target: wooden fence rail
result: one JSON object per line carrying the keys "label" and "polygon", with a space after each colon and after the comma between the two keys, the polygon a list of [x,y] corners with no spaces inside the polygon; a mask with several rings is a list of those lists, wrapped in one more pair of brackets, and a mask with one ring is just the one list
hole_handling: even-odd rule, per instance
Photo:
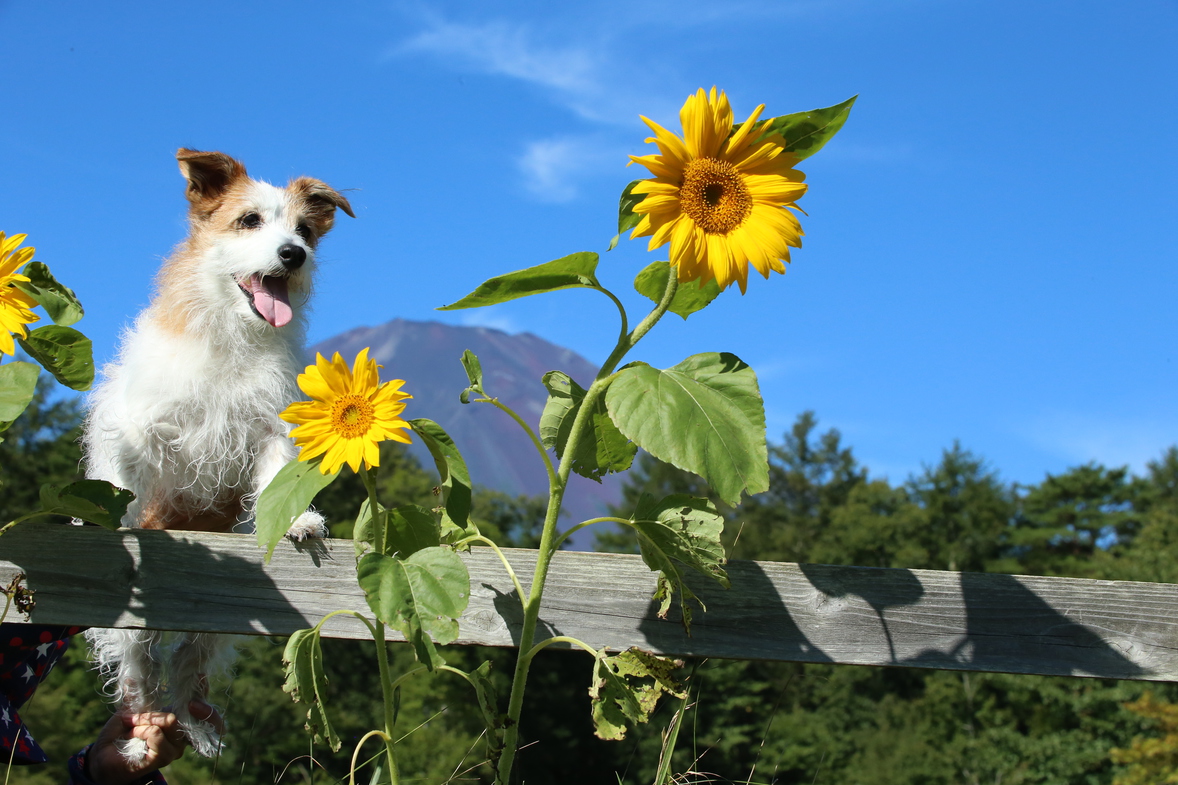
{"label": "wooden fence rail", "polygon": [[[554,557],[541,615],[542,634],[573,636],[599,648],[622,649],[635,646],[669,655],[877,665],[1171,681],[1178,680],[1178,585],[743,561],[728,564],[733,589],[726,591],[702,578],[690,582],[708,610],[695,613],[690,638],[675,616],[660,621],[650,599],[656,580],[638,556],[563,552]],[[0,583],[23,571],[36,595],[33,623],[281,635],[314,625],[329,611],[347,608],[370,614],[356,581],[351,540],[331,540],[300,545],[283,542],[267,565],[252,536],[108,530],[27,523],[0,537]],[[471,604],[460,622],[460,644],[517,646],[522,614],[503,566],[489,549],[478,548],[463,556],[472,578]],[[329,637],[364,638],[368,631],[352,618],[336,617],[324,630]],[[526,587],[536,559],[532,550],[505,551]]]}

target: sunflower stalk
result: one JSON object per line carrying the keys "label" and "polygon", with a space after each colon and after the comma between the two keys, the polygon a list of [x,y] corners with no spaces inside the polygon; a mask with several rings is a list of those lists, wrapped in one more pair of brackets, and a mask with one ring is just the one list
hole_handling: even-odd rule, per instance
{"label": "sunflower stalk", "polygon": [[629,333],[621,337],[586,393],[578,409],[550,495],[530,592],[524,605],[524,620],[520,638],[520,654],[517,659],[509,701],[503,753],[498,765],[496,785],[508,785],[518,743],[519,725],[528,674],[532,660],[539,649],[533,646],[543,592],[552,557],[564,538],[557,535],[556,528],[578,444],[589,426],[591,413],[609,385],[613,372],[617,365],[666,313],[678,288],[678,277],[670,274],[663,296],[654,309]]}

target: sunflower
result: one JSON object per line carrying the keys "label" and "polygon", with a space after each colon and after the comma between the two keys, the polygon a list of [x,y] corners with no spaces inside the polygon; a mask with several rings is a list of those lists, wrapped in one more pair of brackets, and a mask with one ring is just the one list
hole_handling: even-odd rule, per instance
{"label": "sunflower", "polygon": [[18,248],[28,235],[20,234],[6,238],[5,232],[0,231],[0,352],[11,356],[15,354],[15,343],[12,337],[14,333],[22,337],[28,337],[25,325],[38,321],[40,317],[29,310],[37,305],[36,301],[15,286],[16,282],[29,282],[27,277],[15,272],[33,257],[35,249],[31,247]]}
{"label": "sunflower", "polygon": [[783,207],[796,208],[795,201],[805,193],[804,174],[792,168],[800,159],[783,149],[784,140],[778,135],[757,140],[761,126],[756,121],[764,107],[760,105],[733,134],[733,114],[725,93],[713,87],[709,94],[700,89],[686,101],[679,114],[684,132],[683,139],[645,117],[641,117],[656,135],[645,141],[658,144],[659,154],[631,156],[631,160],[648,168],[655,177],[638,183],[631,193],[645,195],[632,209],[643,216],[630,237],[650,236],[650,251],[670,242],[670,263],[677,268],[680,282],[699,280],[701,286],[715,279],[722,290],[737,281],[743,294],[746,289],[749,263],[767,279],[771,270],[784,274],[791,247],[800,247],[802,231],[797,217]]}
{"label": "sunflower", "polygon": [[405,408],[404,400],[413,397],[400,391],[404,380],[393,380],[380,385],[376,360],[368,359],[366,348],[359,352],[350,370],[337,351],[330,363],[319,353],[314,364],[296,379],[301,390],[314,400],[293,403],[280,414],[281,419],[298,425],[291,433],[301,451],[298,459],[305,462],[323,454],[320,471],[325,474],[337,472],[345,462],[356,472],[360,472],[361,462],[367,467],[379,466],[379,442],[388,440],[411,444],[408,434],[401,431],[411,426],[398,416]]}

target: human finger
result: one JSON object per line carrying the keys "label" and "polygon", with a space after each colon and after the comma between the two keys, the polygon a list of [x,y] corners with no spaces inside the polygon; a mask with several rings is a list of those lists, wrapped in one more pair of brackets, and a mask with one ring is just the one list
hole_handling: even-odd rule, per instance
{"label": "human finger", "polygon": [[193,700],[188,706],[190,714],[197,720],[211,724],[219,735],[224,733],[225,727],[223,719],[217,711],[211,706],[201,701]]}

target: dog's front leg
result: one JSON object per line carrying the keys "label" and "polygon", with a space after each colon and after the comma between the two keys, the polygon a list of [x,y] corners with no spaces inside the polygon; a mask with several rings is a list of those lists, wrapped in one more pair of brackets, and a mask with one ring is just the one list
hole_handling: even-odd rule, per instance
{"label": "dog's front leg", "polygon": [[[266,443],[257,460],[254,473],[255,487],[254,501],[282,468],[297,457],[297,450],[289,437],[283,435],[272,438]],[[293,520],[286,536],[296,541],[303,541],[309,538],[323,538],[327,536],[327,528],[324,516],[312,509],[308,509]]]}

